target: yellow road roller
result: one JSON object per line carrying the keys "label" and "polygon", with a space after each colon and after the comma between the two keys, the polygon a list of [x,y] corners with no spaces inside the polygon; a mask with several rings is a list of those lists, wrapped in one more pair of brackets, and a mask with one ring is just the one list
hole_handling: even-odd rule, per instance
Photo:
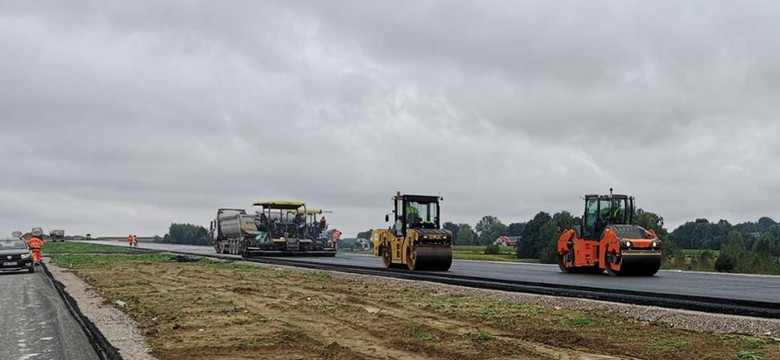
{"label": "yellow road roller", "polygon": [[453,236],[451,232],[440,228],[440,203],[441,197],[435,196],[402,194],[398,191],[393,198],[393,216],[385,215],[385,222],[393,222],[387,229],[376,229],[372,231],[373,252],[374,256],[382,258],[382,262],[385,268],[406,267],[412,271],[419,270],[446,271],[450,268],[452,261],[452,240]]}

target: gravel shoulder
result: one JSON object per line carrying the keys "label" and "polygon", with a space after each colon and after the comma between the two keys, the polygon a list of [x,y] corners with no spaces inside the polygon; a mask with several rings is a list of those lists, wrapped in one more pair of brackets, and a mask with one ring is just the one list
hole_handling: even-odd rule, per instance
{"label": "gravel shoulder", "polygon": [[157,360],[151,354],[151,350],[145,338],[141,333],[137,324],[134,320],[111,304],[107,304],[105,299],[98,294],[95,289],[66,269],[57,266],[51,263],[50,258],[44,258],[48,268],[54,278],[61,283],[77,303],[83,315],[89,319],[112,345],[118,349],[123,359],[128,360]]}

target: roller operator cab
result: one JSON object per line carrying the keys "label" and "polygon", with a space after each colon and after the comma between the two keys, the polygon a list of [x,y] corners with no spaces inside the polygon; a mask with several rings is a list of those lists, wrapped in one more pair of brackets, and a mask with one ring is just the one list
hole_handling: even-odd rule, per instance
{"label": "roller operator cab", "polygon": [[600,273],[606,270],[609,275],[621,275],[652,276],[659,270],[661,262],[661,242],[654,231],[634,224],[635,207],[633,197],[625,195],[613,194],[610,188],[610,195],[586,195],[583,223],[562,233],[557,244],[559,268],[565,273]]}
{"label": "roller operator cab", "polygon": [[440,228],[440,197],[436,196],[412,195],[406,195],[399,192],[393,198],[393,216],[385,215],[385,221],[390,223],[389,228],[372,230],[373,256],[381,257],[383,264],[386,268],[395,267],[406,267],[410,270],[423,270],[446,271],[450,268],[452,261],[452,232]]}

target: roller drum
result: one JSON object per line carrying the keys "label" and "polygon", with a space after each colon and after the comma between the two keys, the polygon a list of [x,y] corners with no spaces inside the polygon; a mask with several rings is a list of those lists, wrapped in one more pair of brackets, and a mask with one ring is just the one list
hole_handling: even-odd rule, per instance
{"label": "roller drum", "polygon": [[621,260],[620,269],[617,273],[617,275],[624,276],[652,276],[660,269],[661,263],[661,256],[630,256],[624,255]]}
{"label": "roller drum", "polygon": [[452,251],[451,247],[439,246],[426,246],[422,245],[415,248],[415,270],[446,271],[451,267],[452,261]]}

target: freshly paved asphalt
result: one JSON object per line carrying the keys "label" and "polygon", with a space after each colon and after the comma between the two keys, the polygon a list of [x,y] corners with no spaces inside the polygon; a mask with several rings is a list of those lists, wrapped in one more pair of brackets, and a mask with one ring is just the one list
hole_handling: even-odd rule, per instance
{"label": "freshly paved asphalt", "polygon": [[[652,293],[710,297],[726,299],[747,300],[775,303],[780,307],[780,276],[709,273],[674,271],[659,271],[654,277],[612,277],[605,274],[595,275],[561,273],[556,265],[509,263],[461,260],[454,260],[449,273],[456,275],[495,279],[588,287],[602,289],[617,289],[639,291]],[[349,265],[378,268],[382,267],[380,260],[371,256],[355,254],[339,253],[336,257],[284,258],[319,263]],[[215,255],[213,247],[200,246],[148,243],[139,243],[140,248],[168,251],[178,251],[196,253],[206,255]],[[115,241],[106,241],[98,243],[128,246]]]}
{"label": "freshly paved asphalt", "polygon": [[85,334],[67,310],[53,285],[40,268],[36,266],[37,273],[0,271],[0,359],[6,360],[63,359],[85,360],[98,359]]}

